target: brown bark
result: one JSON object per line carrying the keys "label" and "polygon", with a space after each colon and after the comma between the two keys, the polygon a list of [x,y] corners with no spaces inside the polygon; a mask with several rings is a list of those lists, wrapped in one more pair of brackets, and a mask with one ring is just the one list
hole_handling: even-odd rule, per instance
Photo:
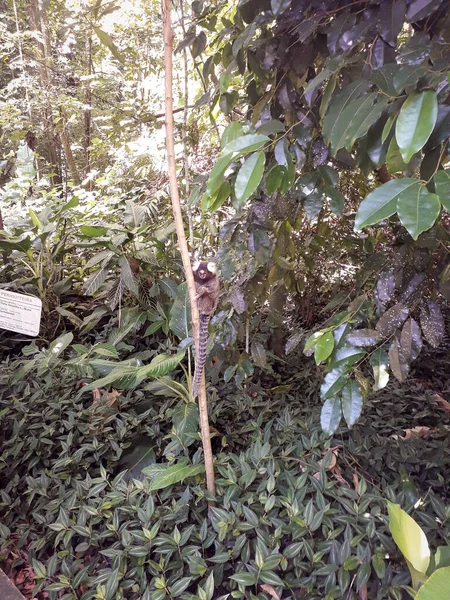
{"label": "brown bark", "polygon": [[[84,111],[84,140],[83,144],[84,156],[84,176],[87,177],[91,170],[90,157],[91,131],[92,97],[92,92],[89,78],[85,83],[85,97],[84,99],[86,107]],[[88,77],[92,72],[91,68],[92,64],[92,38],[88,33],[86,43],[86,70]],[[92,182],[90,179],[87,188],[92,191]]]}
{"label": "brown bark", "polygon": [[61,138],[68,167],[74,184],[78,186],[81,182],[77,167],[71,148],[70,143],[70,139],[67,121],[63,117],[61,134]]}
{"label": "brown bark", "polygon": [[380,168],[376,170],[377,177],[380,183],[384,184],[385,183],[386,183],[392,179],[391,175],[388,170],[386,164],[384,163]]}
{"label": "brown bark", "polygon": [[[39,56],[38,65],[38,69],[41,87],[47,95],[50,88],[52,59],[49,33],[47,25],[45,12],[42,0],[30,0],[27,4],[29,21],[31,30],[40,33],[44,41],[37,40],[36,44]],[[51,108],[48,104],[44,109],[43,114],[43,124],[45,143],[45,152],[47,160],[50,166],[51,175],[50,176],[52,184],[61,184],[60,166],[57,149],[58,145],[58,141],[55,131],[51,115]]]}
{"label": "brown bark", "polygon": [[[170,0],[162,0],[162,9],[164,45],[165,83],[165,114],[166,142],[168,162],[169,180],[172,206],[180,251],[185,272],[191,306],[194,339],[197,346],[199,327],[199,316],[196,299],[196,290],[184,227],[183,217],[181,209],[178,185],[176,175],[176,168],[174,142],[173,93],[173,70],[172,66],[173,40],[174,36],[171,28],[170,17]],[[207,487],[211,494],[215,495],[214,469],[209,426],[205,383],[203,378],[199,391],[199,405],[201,436],[203,445]]]}

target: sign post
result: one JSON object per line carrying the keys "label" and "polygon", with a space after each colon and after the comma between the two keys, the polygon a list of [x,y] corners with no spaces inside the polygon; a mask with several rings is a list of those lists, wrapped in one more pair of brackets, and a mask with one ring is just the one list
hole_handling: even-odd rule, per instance
{"label": "sign post", "polygon": [[37,336],[39,332],[42,307],[42,301],[36,297],[0,289],[0,328],[11,331],[31,336]]}

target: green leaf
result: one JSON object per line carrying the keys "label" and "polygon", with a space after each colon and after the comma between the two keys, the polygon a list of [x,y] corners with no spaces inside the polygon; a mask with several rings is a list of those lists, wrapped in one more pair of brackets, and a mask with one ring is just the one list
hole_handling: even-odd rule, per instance
{"label": "green leaf", "polygon": [[430,552],[426,536],[420,527],[398,504],[394,504],[388,501],[389,525],[390,531],[395,542],[405,558],[417,572],[425,574],[428,568],[430,560]]}
{"label": "green leaf", "polygon": [[223,149],[227,144],[240,137],[242,137],[243,131],[242,126],[239,122],[235,121],[227,126],[223,132],[221,138],[221,148]]}
{"label": "green leaf", "polygon": [[276,190],[281,188],[282,184],[287,173],[287,169],[280,165],[275,165],[269,172],[266,179],[266,188],[268,195],[272,195]]}
{"label": "green leaf", "polygon": [[341,192],[335,188],[327,185],[324,189],[327,200],[329,204],[330,209],[332,213],[339,217],[343,214],[345,203],[345,199]]}
{"label": "green leaf", "polygon": [[244,164],[241,167],[236,178],[235,185],[235,194],[240,206],[242,206],[246,201],[255,191],[258,187],[262,177],[264,169],[265,157],[264,152],[257,152],[248,157]]}
{"label": "green leaf", "polygon": [[81,233],[87,237],[100,237],[104,236],[107,232],[109,230],[105,227],[101,226],[90,226],[84,225],[80,227]]}
{"label": "green leaf", "polygon": [[[434,556],[435,567],[438,568],[446,567],[450,567],[450,546],[441,546],[436,549],[435,558]],[[445,507],[444,509],[444,515],[445,513]]]}
{"label": "green leaf", "polygon": [[229,153],[219,157],[211,171],[208,181],[207,186],[206,195],[213,196],[221,186],[223,182],[224,173],[237,155],[234,153]]}
{"label": "green leaf", "polygon": [[178,338],[183,339],[189,337],[191,329],[191,312],[190,305],[187,294],[187,285],[185,281],[178,286],[174,302],[170,310],[170,318],[169,325],[170,329]]}
{"label": "green leaf", "polygon": [[322,335],[316,342],[315,347],[315,351],[314,356],[316,364],[318,365],[325,360],[330,356],[334,348],[334,338],[332,332],[327,332]]}
{"label": "green leaf", "polygon": [[345,369],[345,365],[343,365],[333,369],[333,370],[326,374],[324,382],[321,386],[320,391],[321,398],[324,399],[331,398],[341,390],[347,382],[348,378],[348,374]]}
{"label": "green leaf", "polygon": [[263,345],[259,342],[253,342],[251,346],[251,355],[254,363],[257,367],[264,368],[267,363],[267,356],[266,351]]}
{"label": "green leaf", "polygon": [[304,90],[304,94],[307,94],[317,88],[321,83],[327,79],[332,75],[341,69],[344,63],[342,56],[337,56],[328,61],[324,68],[308,83]]}
{"label": "green leaf", "polygon": [[288,9],[291,3],[291,0],[271,0],[271,9],[275,17],[279,16],[281,14]]}
{"label": "green leaf", "polygon": [[266,121],[259,126],[256,132],[263,135],[271,135],[275,133],[284,133],[285,129],[285,125],[280,121],[275,119],[271,119]]}
{"label": "green leaf", "polygon": [[450,599],[450,567],[445,567],[436,570],[421,587],[414,600],[446,600]]}
{"label": "green leaf", "polygon": [[323,431],[329,435],[332,435],[336,430],[340,422],[342,414],[341,403],[340,398],[331,398],[326,400],[322,408],[320,420]]}
{"label": "green leaf", "polygon": [[190,584],[193,578],[191,577],[186,577],[178,579],[174,585],[170,587],[170,595],[173,597],[177,597],[181,595],[187,588]]}
{"label": "green leaf", "polygon": [[204,465],[200,464],[196,465],[186,465],[182,464],[170,465],[166,463],[157,463],[144,468],[142,472],[151,479],[150,487],[152,491],[159,490],[184,481],[186,478],[191,477],[204,473],[205,469]]}
{"label": "green leaf", "polygon": [[94,30],[102,44],[106,46],[110,50],[113,55],[121,64],[125,64],[125,59],[122,53],[118,49],[109,35],[98,27],[92,24]]}
{"label": "green leaf", "polygon": [[348,426],[351,427],[356,423],[361,414],[363,403],[363,399],[361,390],[356,381],[353,380],[348,382],[342,391],[342,408],[343,414]]}
{"label": "green leaf", "polygon": [[255,585],[257,581],[257,578],[256,573],[243,572],[239,572],[232,575],[231,574],[230,579],[242,585],[246,586]]}
{"label": "green leaf", "polygon": [[68,333],[60,336],[50,344],[48,352],[52,359],[58,357],[68,346],[72,342],[73,338],[73,333]]}
{"label": "green leaf", "polygon": [[355,81],[338,92],[329,109],[323,121],[323,136],[326,142],[329,143],[335,126],[340,119],[343,112],[350,103],[357,99],[367,86],[367,82],[362,80]]}
{"label": "green leaf", "polygon": [[425,186],[413,187],[406,190],[399,196],[397,204],[397,210],[400,221],[410,234],[415,241],[421,233],[431,228],[439,215],[441,205],[438,196],[435,194],[429,193]]}
{"label": "green leaf", "polygon": [[421,184],[419,180],[412,178],[404,178],[406,179],[391,180],[369,193],[367,197],[362,202],[357,212],[355,219],[355,230],[359,231],[364,227],[374,224],[393,215],[397,209],[397,202],[400,195],[410,190],[419,189]]}
{"label": "green leaf", "polygon": [[385,350],[381,348],[377,348],[373,353],[370,358],[370,363],[373,369],[374,382],[373,391],[377,391],[383,389],[388,384],[389,380],[389,372],[388,368],[389,364],[388,354]]}
{"label": "green leaf", "polygon": [[33,210],[32,208],[29,208],[29,211],[30,217],[34,226],[38,228],[40,230],[42,230],[44,227],[43,223],[41,222],[39,218]]}
{"label": "green leaf", "polygon": [[318,339],[322,336],[324,332],[322,331],[318,331],[313,334],[306,340],[303,351],[306,353],[316,344]]}
{"label": "green leaf", "polygon": [[204,31],[201,31],[195,38],[193,41],[191,48],[192,57],[195,59],[197,57],[203,52],[206,46],[207,40],[207,39],[206,35]]}
{"label": "green leaf", "polygon": [[440,170],[436,173],[434,177],[435,189],[441,203],[446,210],[450,212],[450,169],[445,170]]}
{"label": "green leaf", "polygon": [[139,381],[147,377],[161,377],[168,374],[170,372],[183,360],[185,353],[181,352],[174,355],[169,355],[164,353],[155,357],[150,363],[151,364],[139,368],[137,373]]}
{"label": "green leaf", "polygon": [[387,104],[387,99],[382,99],[379,103],[375,103],[379,96],[375,91],[362,97],[348,104],[341,114],[338,121],[334,124],[329,141],[334,155],[343,147],[350,150],[356,140],[367,132],[369,128],[380,116]]}
{"label": "green leaf", "polygon": [[[209,204],[208,208],[210,212],[214,212],[218,210],[228,199],[230,195],[231,191],[231,187],[229,181],[224,181],[219,189],[217,194],[215,198]],[[202,204],[202,211],[204,210]]]}
{"label": "green leaf", "polygon": [[401,109],[396,124],[396,138],[403,160],[408,163],[413,155],[420,150],[425,145],[433,130],[437,119],[438,109],[437,95],[435,91],[428,90],[421,92],[414,92],[410,94]]}
{"label": "green leaf", "polygon": [[226,145],[222,151],[223,156],[230,154],[237,153],[240,155],[244,155],[256,150],[260,149],[263,145],[270,141],[270,138],[268,136],[259,134],[249,134],[233,140]]}

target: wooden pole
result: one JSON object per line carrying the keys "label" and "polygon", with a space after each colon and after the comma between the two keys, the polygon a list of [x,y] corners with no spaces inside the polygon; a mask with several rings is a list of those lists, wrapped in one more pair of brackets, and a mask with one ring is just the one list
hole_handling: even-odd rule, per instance
{"label": "wooden pole", "polygon": [[[165,87],[165,115],[166,143],[168,163],[168,172],[172,207],[180,251],[186,278],[191,307],[193,333],[196,346],[198,345],[199,321],[199,315],[196,298],[196,290],[185,232],[177,181],[174,142],[173,89],[173,43],[174,35],[171,28],[170,15],[170,0],[162,0],[163,35],[164,39]],[[207,488],[210,493],[215,495],[214,467],[210,436],[206,390],[204,377],[198,395],[201,434],[204,454]]]}

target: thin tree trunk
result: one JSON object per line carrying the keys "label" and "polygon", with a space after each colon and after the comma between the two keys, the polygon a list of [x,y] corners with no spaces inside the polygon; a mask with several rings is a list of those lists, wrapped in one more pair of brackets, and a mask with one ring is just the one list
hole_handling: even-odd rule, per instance
{"label": "thin tree trunk", "polygon": [[[86,178],[89,174],[91,170],[90,158],[91,130],[92,100],[92,92],[89,78],[85,83],[85,105],[86,107],[84,111],[84,177]],[[86,47],[86,71],[88,76],[90,76],[92,71],[91,69],[92,61],[92,38],[90,34],[87,34]],[[89,180],[87,187],[92,191],[92,180]]]}
{"label": "thin tree trunk", "polygon": [[[172,66],[173,40],[174,36],[171,28],[170,17],[170,0],[162,0],[162,8],[164,43],[165,83],[165,121],[169,179],[172,206],[180,251],[185,272],[191,306],[192,322],[195,342],[198,348],[199,318],[196,297],[196,290],[185,232],[177,182],[174,141],[173,94],[173,70]],[[211,494],[215,495],[214,469],[209,426],[207,401],[204,377],[199,392],[199,408],[201,432],[204,454],[207,488]]]}
{"label": "thin tree trunk", "polygon": [[[42,0],[29,0],[27,5],[30,24],[30,29],[41,34],[45,42],[36,41],[37,48],[41,58],[38,62],[38,70],[40,78],[40,83],[46,95],[48,92],[51,79],[50,72],[52,61],[49,33],[45,18],[45,13]],[[45,141],[45,148],[48,162],[50,166],[51,175],[50,176],[52,184],[56,185],[61,183],[60,166],[57,151],[58,141],[51,115],[51,110],[50,106],[45,106],[43,113],[43,125]]]}
{"label": "thin tree trunk", "polygon": [[80,185],[81,183],[80,175],[79,175],[76,163],[71,149],[70,143],[70,139],[67,120],[63,116],[62,122],[61,139],[63,146],[68,168],[72,179],[75,185]]}

